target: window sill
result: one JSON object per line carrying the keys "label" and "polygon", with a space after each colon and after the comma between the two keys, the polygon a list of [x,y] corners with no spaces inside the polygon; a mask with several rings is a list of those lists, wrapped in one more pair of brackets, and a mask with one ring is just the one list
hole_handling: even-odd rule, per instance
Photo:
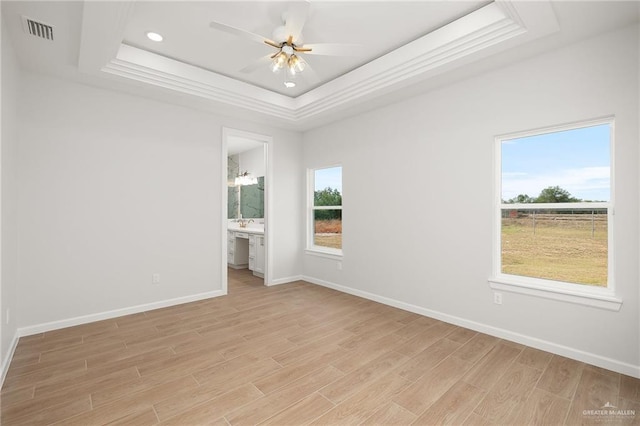
{"label": "window sill", "polygon": [[343,255],[341,250],[329,250],[331,249],[324,250],[316,248],[309,248],[305,249],[305,254],[321,257],[327,258],[335,260],[342,260]]}
{"label": "window sill", "polygon": [[524,278],[512,276],[502,276],[488,279],[489,285],[494,290],[503,291],[534,296],[549,299],[599,308],[612,311],[619,311],[623,302],[622,300],[614,296],[610,290],[606,289],[587,287],[586,289],[578,288],[567,288],[567,286],[576,287],[584,287],[579,285],[569,284],[543,280],[528,280]]}

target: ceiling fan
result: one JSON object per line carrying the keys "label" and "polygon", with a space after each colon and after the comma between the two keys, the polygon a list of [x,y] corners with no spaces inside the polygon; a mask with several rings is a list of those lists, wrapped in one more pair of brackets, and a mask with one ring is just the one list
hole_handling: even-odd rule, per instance
{"label": "ceiling fan", "polygon": [[[276,51],[259,59],[239,71],[245,73],[250,73],[270,62],[273,73],[284,69],[288,75],[292,77],[305,70],[308,77],[312,80],[318,80],[311,67],[300,55],[354,56],[358,55],[361,46],[356,44],[327,43],[307,44],[302,43],[302,30],[308,17],[309,5],[308,1],[291,2],[289,9],[282,14],[284,24],[275,28],[271,38],[266,37],[238,28],[214,21],[209,24],[211,28],[218,30],[273,47]],[[295,83],[285,75],[284,83],[286,87],[294,87]]]}

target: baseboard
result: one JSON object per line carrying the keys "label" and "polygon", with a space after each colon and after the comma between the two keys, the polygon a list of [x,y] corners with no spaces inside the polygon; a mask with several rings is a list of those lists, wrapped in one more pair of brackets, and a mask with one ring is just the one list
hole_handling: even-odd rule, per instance
{"label": "baseboard", "polygon": [[19,336],[17,330],[12,340],[11,345],[2,364],[0,374],[0,390],[3,385],[11,363],[13,357],[19,340]]}
{"label": "baseboard", "polygon": [[542,350],[630,376],[640,378],[640,365],[634,365],[580,350],[500,328],[454,316],[382,296],[364,291],[355,289],[308,276],[302,276],[302,280],[315,284],[384,304],[466,328]]}
{"label": "baseboard", "polygon": [[20,328],[17,331],[18,337],[22,337],[73,326],[109,319],[131,314],[182,304],[225,295],[226,293],[220,290],[203,293],[155,302],[119,309],[56,321]]}
{"label": "baseboard", "polygon": [[300,275],[296,275],[298,276],[294,276],[288,277],[275,279],[273,280],[269,283],[266,285],[271,286],[276,285],[285,284],[301,280],[304,278]]}

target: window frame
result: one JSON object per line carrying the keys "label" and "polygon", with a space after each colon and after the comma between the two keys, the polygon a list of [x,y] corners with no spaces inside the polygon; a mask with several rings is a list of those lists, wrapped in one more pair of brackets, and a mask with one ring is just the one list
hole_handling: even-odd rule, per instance
{"label": "window frame", "polygon": [[[321,166],[307,169],[307,233],[305,253],[335,259],[341,259],[343,256],[343,248],[338,249],[330,247],[319,246],[315,244],[315,227],[314,214],[316,210],[338,210],[343,211],[343,206],[314,206],[315,196],[315,171],[340,167],[341,171],[341,181],[343,176],[343,168],[342,164],[332,164],[334,165]],[[343,190],[340,195],[344,196]]]}
{"label": "window frame", "polygon": [[[504,291],[529,295],[616,311],[620,309],[623,301],[615,294],[614,263],[614,246],[615,188],[614,183],[615,167],[614,163],[615,131],[615,121],[613,116],[602,118],[500,135],[495,137],[494,148],[494,181],[492,275],[489,280],[490,288],[497,291]],[[596,126],[604,124],[610,125],[609,145],[610,155],[610,196],[608,202],[546,203],[504,204],[502,198],[502,143],[507,140]],[[504,209],[523,210],[546,209],[560,209],[567,208],[607,208],[607,245],[607,287],[602,287],[508,274],[502,272],[502,213]]]}

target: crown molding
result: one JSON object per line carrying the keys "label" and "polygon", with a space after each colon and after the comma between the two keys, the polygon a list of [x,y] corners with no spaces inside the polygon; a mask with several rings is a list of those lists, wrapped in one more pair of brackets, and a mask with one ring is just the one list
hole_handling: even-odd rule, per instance
{"label": "crown molding", "polygon": [[[294,124],[306,121],[335,109],[353,106],[379,95],[429,78],[466,63],[535,39],[559,30],[556,18],[549,1],[525,2],[498,0],[483,7],[424,36],[300,96],[292,98],[197,67],[121,43],[124,23],[131,12],[131,5],[125,2],[118,6],[120,10],[105,14],[113,31],[120,35],[117,51],[105,62],[98,60],[89,45],[96,42],[95,28],[102,28],[102,32],[107,24],[93,26],[91,22],[100,16],[95,8],[84,15],[83,26],[83,40],[80,55],[81,70],[95,74],[106,73],[150,85],[263,114]],[[96,46],[107,50],[111,51],[114,46]]]}
{"label": "crown molding", "polygon": [[126,27],[134,8],[134,1],[101,2],[91,1],[85,1],[83,5],[83,13],[78,61],[78,67],[81,72],[92,73],[101,68],[115,57],[122,41]]}

